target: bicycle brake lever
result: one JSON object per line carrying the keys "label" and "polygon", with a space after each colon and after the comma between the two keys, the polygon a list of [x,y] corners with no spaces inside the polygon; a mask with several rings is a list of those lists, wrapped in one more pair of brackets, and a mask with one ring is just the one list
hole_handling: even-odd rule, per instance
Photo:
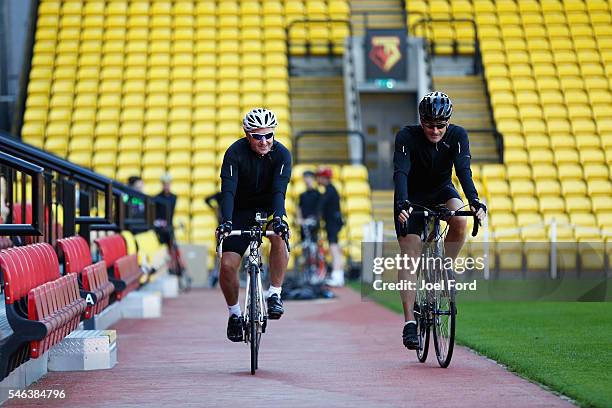
{"label": "bicycle brake lever", "polygon": [[474,220],[472,232],[472,237],[476,237],[476,236],[478,233],[480,222],[480,221],[474,213],[473,219],[474,217]]}

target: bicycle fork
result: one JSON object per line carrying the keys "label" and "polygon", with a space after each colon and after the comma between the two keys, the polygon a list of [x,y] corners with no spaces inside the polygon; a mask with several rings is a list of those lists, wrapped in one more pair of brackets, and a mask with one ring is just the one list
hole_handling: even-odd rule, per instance
{"label": "bicycle fork", "polygon": [[[255,284],[257,296],[256,302],[257,306],[257,318],[263,333],[264,333],[267,325],[267,316],[265,303],[263,298],[263,294],[260,270],[261,269],[257,268]],[[245,317],[244,321],[245,329],[245,342],[249,342],[250,340],[249,336],[248,323],[250,316],[250,295],[251,273],[249,272],[246,277],[246,291],[244,313]]]}

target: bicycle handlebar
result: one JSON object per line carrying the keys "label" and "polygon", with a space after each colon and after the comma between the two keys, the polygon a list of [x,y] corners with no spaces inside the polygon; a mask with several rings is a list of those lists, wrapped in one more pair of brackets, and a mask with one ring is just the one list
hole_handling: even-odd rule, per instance
{"label": "bicycle handlebar", "polygon": [[[260,232],[263,236],[270,237],[268,236],[278,235],[272,231],[250,230],[232,230],[229,234],[219,237],[218,242],[217,249],[217,253],[220,259],[222,252],[222,247],[224,239],[230,236],[247,236],[252,238],[257,236]],[[286,245],[288,252],[290,252],[290,245],[288,239],[287,234],[283,234],[283,239]]]}
{"label": "bicycle handlebar", "polygon": [[414,215],[428,217],[433,217],[439,219],[443,219],[448,217],[459,216],[472,216],[474,219],[472,234],[473,238],[477,235],[480,223],[474,211],[451,211],[453,210],[442,211],[418,210],[410,212],[410,215]]}
{"label": "bicycle handlebar", "polygon": [[[472,233],[473,238],[477,235],[480,223],[480,220],[476,217],[476,212],[459,210],[459,211],[450,210],[443,205],[437,206],[442,210],[432,210],[424,206],[417,204],[412,204],[406,200],[398,204],[401,211],[405,210],[409,212],[409,215],[415,215],[427,217],[433,217],[439,219],[443,219],[455,216],[472,216],[474,219]],[[424,209],[415,211],[414,206]],[[413,211],[409,211],[412,207]]]}

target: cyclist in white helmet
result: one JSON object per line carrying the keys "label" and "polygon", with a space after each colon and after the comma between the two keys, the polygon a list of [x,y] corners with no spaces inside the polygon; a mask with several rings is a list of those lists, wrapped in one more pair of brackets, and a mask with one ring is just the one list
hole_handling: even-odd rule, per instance
{"label": "cyclist in white helmet", "polygon": [[[270,259],[271,282],[267,302],[269,319],[279,319],[284,312],[281,296],[281,289],[289,258],[283,238],[289,232],[285,208],[285,198],[287,186],[291,175],[291,155],[288,149],[274,138],[277,119],[273,112],[264,108],[255,108],[248,112],[243,120],[244,137],[232,144],[226,151],[221,170],[221,222],[216,232],[217,237],[227,234],[233,229],[249,229],[255,221],[255,213],[264,211],[271,220],[267,227],[278,234],[270,237],[271,246]],[[239,290],[238,270],[245,252],[249,245],[249,237],[231,236],[224,240],[219,280],[229,311],[227,338],[235,343],[243,340],[242,314],[238,300]]]}

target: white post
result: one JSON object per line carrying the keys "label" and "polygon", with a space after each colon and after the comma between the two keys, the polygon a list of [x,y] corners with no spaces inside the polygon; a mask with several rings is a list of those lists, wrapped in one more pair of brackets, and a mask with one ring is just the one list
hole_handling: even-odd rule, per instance
{"label": "white post", "polygon": [[551,244],[550,253],[550,275],[551,279],[557,279],[557,228],[556,219],[553,217],[551,221],[550,232],[550,246]]}
{"label": "white post", "polygon": [[376,224],[376,240],[377,244],[376,251],[376,256],[378,257],[382,257],[383,252],[384,240],[384,225],[383,221],[378,221]]}
{"label": "white post", "polygon": [[375,225],[375,221],[371,221],[363,225],[364,235],[364,239],[362,243],[362,280],[370,282],[371,280],[371,276],[369,273],[366,277],[366,270],[370,271],[370,269],[373,265],[373,260],[376,244]]}
{"label": "white post", "polygon": [[483,250],[484,256],[486,260],[484,267],[484,276],[485,280],[490,280],[490,268],[489,245],[489,234],[488,221],[488,217],[485,217],[483,223]]}

